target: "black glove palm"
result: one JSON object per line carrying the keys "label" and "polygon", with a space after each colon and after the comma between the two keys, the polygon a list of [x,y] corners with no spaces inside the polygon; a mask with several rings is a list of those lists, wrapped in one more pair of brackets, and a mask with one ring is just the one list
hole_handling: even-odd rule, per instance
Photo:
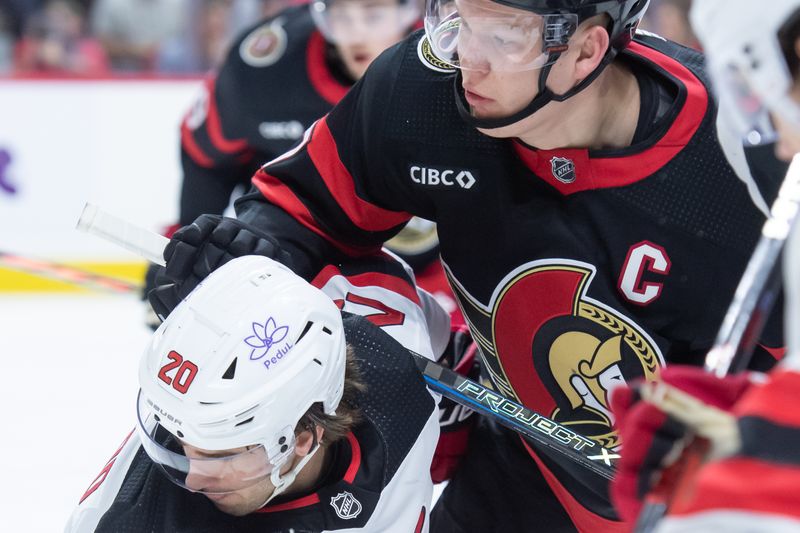
{"label": "black glove palm", "polygon": [[199,216],[192,224],[183,227],[174,234],[164,251],[166,266],[158,269],[155,278],[155,288],[149,291],[147,295],[150,303],[161,321],[206,277],[213,271],[234,258],[249,255],[260,255],[272,258],[292,268],[290,255],[282,249],[277,241],[257,228],[236,219],[207,214]]}

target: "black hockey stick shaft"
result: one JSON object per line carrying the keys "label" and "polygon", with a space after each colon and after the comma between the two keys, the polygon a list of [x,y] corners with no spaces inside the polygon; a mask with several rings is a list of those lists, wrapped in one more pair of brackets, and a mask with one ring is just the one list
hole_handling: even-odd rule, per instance
{"label": "black hockey stick shaft", "polygon": [[[519,404],[492,391],[454,371],[411,351],[414,356],[416,363],[429,387],[456,402],[472,409],[525,436],[542,448],[559,452],[607,479],[612,479],[614,471],[612,461],[619,458],[616,453],[550,419],[532,411]],[[78,229],[102,237],[146,258],[161,258],[163,250],[169,239],[140,228],[91,206],[85,210],[78,223]]]}
{"label": "black hockey stick shaft", "polygon": [[[777,198],[773,204],[769,216],[762,229],[761,236],[741,278],[713,345],[705,360],[705,370],[719,377],[742,370],[747,367],[765,322],[781,288],[779,261],[786,241],[796,221],[800,205],[800,155],[796,155],[793,159],[782,184]],[[663,517],[675,495],[676,487],[686,482],[686,478],[694,475],[702,462],[695,455],[704,454],[709,446],[699,439],[689,447],[672,467],[684,469],[679,475],[662,474],[662,480],[650,494],[635,526],[635,533],[648,533],[654,530],[659,520]],[[695,468],[682,468],[685,463],[691,463]]]}
{"label": "black hockey stick shaft", "polygon": [[614,472],[613,461],[620,457],[614,451],[601,446],[597,443],[578,434],[555,421],[537,413],[516,402],[501,395],[468,378],[421,355],[411,352],[429,388],[458,403],[467,407],[528,438],[538,447],[557,452],[582,465],[599,475],[609,480],[613,478]]}
{"label": "black hockey stick shaft", "polygon": [[141,285],[120,279],[88,271],[64,264],[22,256],[0,250],[0,267],[74,285],[83,288],[96,291],[119,293],[129,293],[141,291]]}

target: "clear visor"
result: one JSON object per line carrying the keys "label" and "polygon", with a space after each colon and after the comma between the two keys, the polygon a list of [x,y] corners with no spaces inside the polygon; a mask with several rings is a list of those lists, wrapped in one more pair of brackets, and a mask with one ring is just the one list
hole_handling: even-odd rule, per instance
{"label": "clear visor", "polygon": [[255,485],[268,479],[273,470],[283,464],[293,446],[288,450],[274,454],[278,456],[274,462],[270,462],[268,454],[263,445],[255,445],[230,453],[201,450],[187,445],[161,425],[153,412],[146,408],[140,391],[137,409],[138,427],[144,449],[152,461],[157,464],[172,482],[190,491],[206,494],[224,494],[238,491]]}
{"label": "clear visor", "polygon": [[428,0],[425,18],[425,30],[433,52],[441,60],[457,68],[468,70],[484,70],[515,72],[540,69],[556,60],[555,53],[567,50],[567,42],[577,26],[577,15],[569,14],[538,15],[534,13],[501,5],[487,0]]}
{"label": "clear visor", "polygon": [[746,145],[756,145],[772,143],[778,138],[771,118],[769,109],[750,84],[747,78],[736,65],[729,64],[722,68],[717,77],[717,90],[719,94],[721,111],[728,114],[738,137],[742,138]]}
{"label": "clear visor", "polygon": [[336,0],[330,1],[314,0],[310,5],[312,17],[319,30],[329,42],[341,45],[361,43],[372,41],[382,42],[393,37],[399,39],[406,34],[418,18],[420,14],[415,2],[411,0]]}

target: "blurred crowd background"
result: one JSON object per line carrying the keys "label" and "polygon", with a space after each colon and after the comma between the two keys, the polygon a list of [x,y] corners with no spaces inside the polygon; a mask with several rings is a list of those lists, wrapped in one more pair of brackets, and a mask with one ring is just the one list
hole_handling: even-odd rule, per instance
{"label": "blurred crowd background", "polygon": [[[0,76],[52,75],[57,76],[164,75],[198,74],[218,66],[224,58],[232,39],[244,28],[294,3],[300,3],[306,0],[0,0]],[[692,0],[652,0],[643,28],[689,46],[697,46],[689,27],[687,14]]]}

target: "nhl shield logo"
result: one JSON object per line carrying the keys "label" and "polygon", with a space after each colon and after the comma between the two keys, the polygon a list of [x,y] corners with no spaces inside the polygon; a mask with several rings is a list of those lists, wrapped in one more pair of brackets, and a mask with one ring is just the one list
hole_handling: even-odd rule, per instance
{"label": "nhl shield logo", "polygon": [[352,519],[358,516],[362,509],[361,503],[349,492],[345,491],[338,494],[334,497],[331,498],[330,504],[334,509],[337,515],[342,519],[347,520]]}
{"label": "nhl shield logo", "polygon": [[552,175],[559,181],[566,184],[573,183],[576,179],[575,169],[573,161],[571,159],[559,157],[554,157],[550,160],[551,164]]}

